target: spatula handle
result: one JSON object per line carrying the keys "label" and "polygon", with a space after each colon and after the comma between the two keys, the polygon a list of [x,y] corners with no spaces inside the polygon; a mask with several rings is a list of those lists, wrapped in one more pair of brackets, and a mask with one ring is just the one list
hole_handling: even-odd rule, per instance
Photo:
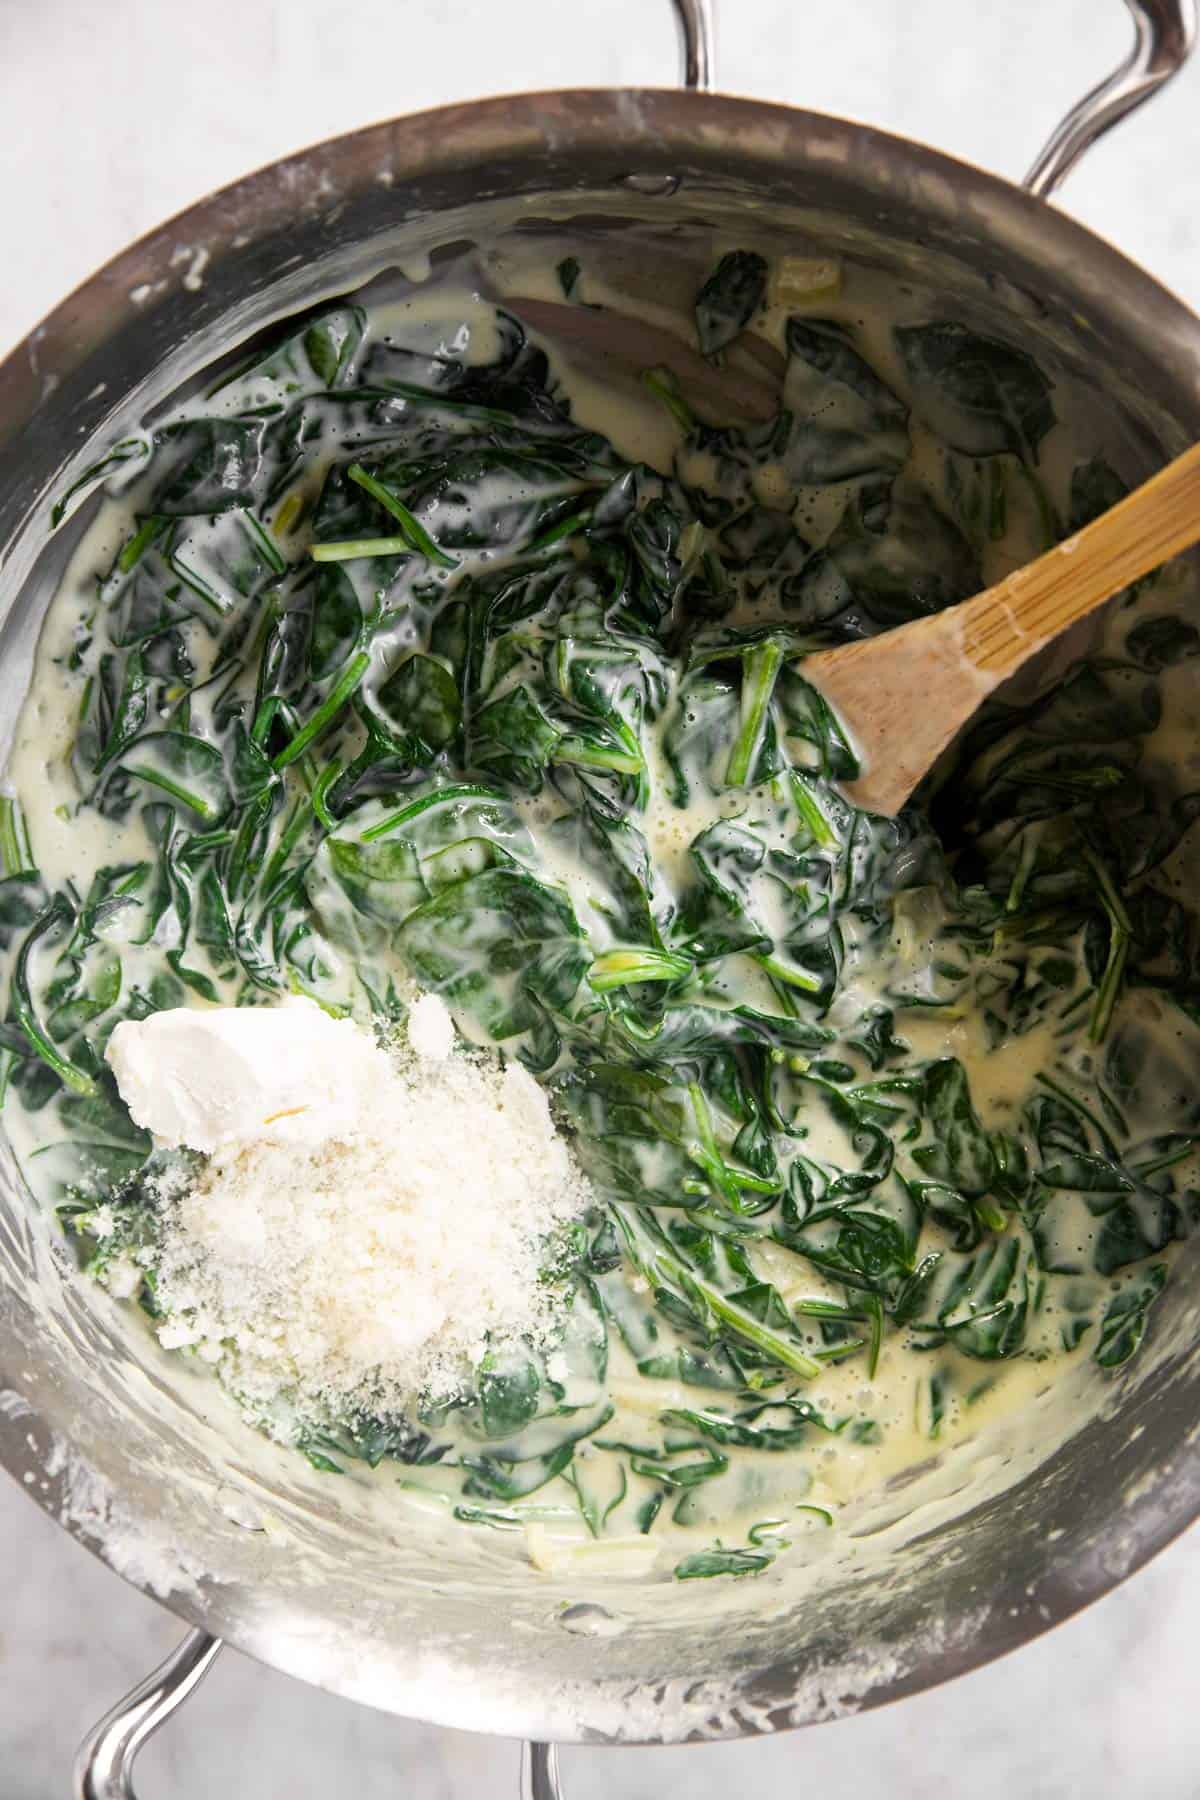
{"label": "spatula handle", "polygon": [[1199,444],[1181,455],[1105,514],[1028,565],[957,609],[962,654],[978,671],[999,681],[1014,672],[1033,654],[1077,620],[1172,557],[1200,541],[1200,448]]}

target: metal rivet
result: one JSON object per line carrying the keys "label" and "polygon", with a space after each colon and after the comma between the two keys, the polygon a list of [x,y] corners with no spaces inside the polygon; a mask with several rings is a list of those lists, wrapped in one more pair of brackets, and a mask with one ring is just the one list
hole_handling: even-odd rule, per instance
{"label": "metal rivet", "polygon": [[677,191],[682,179],[675,175],[644,172],[633,172],[617,178],[617,184],[644,196],[651,197],[669,197]]}
{"label": "metal rivet", "polygon": [[1005,275],[997,271],[990,271],[986,278],[989,287],[1006,308],[1021,317],[1039,319],[1047,317],[1049,310],[1046,304],[1029,289],[1014,282]]}
{"label": "metal rivet", "polygon": [[560,1616],[559,1621],[563,1628],[575,1635],[590,1636],[613,1636],[624,1630],[624,1623],[617,1619],[602,1606],[590,1603],[582,1603],[567,1608]]}

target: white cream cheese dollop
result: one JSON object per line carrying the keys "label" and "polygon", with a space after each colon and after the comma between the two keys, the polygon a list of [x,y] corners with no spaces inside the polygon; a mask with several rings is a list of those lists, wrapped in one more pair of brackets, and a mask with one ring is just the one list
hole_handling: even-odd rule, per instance
{"label": "white cream cheese dollop", "polygon": [[362,1114],[364,1091],[388,1079],[391,1070],[386,1054],[353,1021],[333,1018],[309,998],[289,997],[276,1005],[259,1007],[174,1008],[116,1025],[105,1054],[134,1121],[163,1143],[212,1154],[246,1142],[267,1140],[313,1144],[344,1134]]}

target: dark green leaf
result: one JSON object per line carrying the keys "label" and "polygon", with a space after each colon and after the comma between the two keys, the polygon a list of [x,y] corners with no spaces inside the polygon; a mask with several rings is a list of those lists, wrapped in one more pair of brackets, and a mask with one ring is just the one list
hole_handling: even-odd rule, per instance
{"label": "dark green leaf", "polygon": [[1093,1353],[1096,1361],[1103,1368],[1116,1368],[1128,1361],[1140,1347],[1146,1332],[1150,1310],[1166,1282],[1166,1268],[1162,1264],[1149,1268],[1141,1280],[1132,1282],[1120,1290],[1109,1303],[1101,1322],[1098,1341]]}
{"label": "dark green leaf", "polygon": [[445,750],[457,735],[462,719],[461,701],[453,675],[435,658],[417,654],[408,658],[387,678],[378,691],[378,705],[402,732],[409,734],[435,754]]}
{"label": "dark green leaf", "polygon": [[913,390],[914,408],[936,434],[967,455],[984,456],[1010,451],[1035,463],[1040,443],[1055,422],[1050,383],[1029,355],[998,340],[974,332],[956,322],[940,321],[925,325],[897,328],[894,335]]}
{"label": "dark green leaf", "polygon": [[716,1549],[688,1556],[675,1565],[674,1572],[676,1579],[683,1580],[706,1578],[723,1575],[739,1576],[759,1572],[771,1564],[773,1557],[762,1551]]}
{"label": "dark green leaf", "polygon": [[1200,632],[1195,625],[1171,615],[1142,619],[1130,632],[1126,640],[1126,652],[1140,666],[1152,673],[1157,673],[1164,668],[1200,654]]}
{"label": "dark green leaf", "polygon": [[723,349],[739,335],[761,305],[765,294],[767,271],[766,259],[756,253],[739,250],[724,255],[697,294],[695,308],[698,339],[702,353],[709,356]]}

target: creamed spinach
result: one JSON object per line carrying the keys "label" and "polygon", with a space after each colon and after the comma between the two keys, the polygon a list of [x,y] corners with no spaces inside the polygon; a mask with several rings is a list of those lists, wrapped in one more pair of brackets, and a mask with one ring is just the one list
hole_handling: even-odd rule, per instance
{"label": "creamed spinach", "polygon": [[[625,401],[674,433],[674,452],[650,467],[591,426],[552,338],[535,339],[502,301],[457,318],[454,277],[406,308],[339,303],[298,320],[97,462],[79,488],[109,493],[51,613],[0,824],[0,932],[9,962],[2,1059],[8,1116],[26,1120],[27,1166],[102,1279],[134,1262],[138,1303],[154,1318],[155,1149],[122,1107],[101,1053],[116,1021],[183,1004],[265,1004],[294,991],[388,1024],[414,983],[440,993],[473,1043],[525,1063],[547,1086],[596,1196],[548,1272],[568,1301],[562,1345],[489,1355],[453,1395],[417,1395],[407,1412],[297,1419],[291,1435],[319,1470],[392,1460],[469,1525],[637,1536],[693,1526],[704,1544],[673,1553],[680,1580],[763,1569],[802,1526],[827,1525],[891,1443],[951,1442],[1021,1366],[1085,1359],[1115,1370],[1150,1331],[1173,1247],[1195,1222],[1200,924],[1179,876],[1200,802],[1170,748],[1199,632],[1161,581],[1118,602],[1102,640],[1051,682],[988,705],[914,804],[893,822],[855,810],[839,786],[857,772],[852,740],[804,676],[809,651],[950,606],[1112,503],[1126,486],[1108,459],[1067,443],[1051,379],[1021,347],[934,313],[865,333],[846,287],[788,307],[768,257],[733,249],[697,288],[693,348],[735,394],[747,340],[775,394],[769,416],[715,416],[673,366],[623,367]],[[601,285],[576,255],[558,264],[561,305],[612,315]]]}

